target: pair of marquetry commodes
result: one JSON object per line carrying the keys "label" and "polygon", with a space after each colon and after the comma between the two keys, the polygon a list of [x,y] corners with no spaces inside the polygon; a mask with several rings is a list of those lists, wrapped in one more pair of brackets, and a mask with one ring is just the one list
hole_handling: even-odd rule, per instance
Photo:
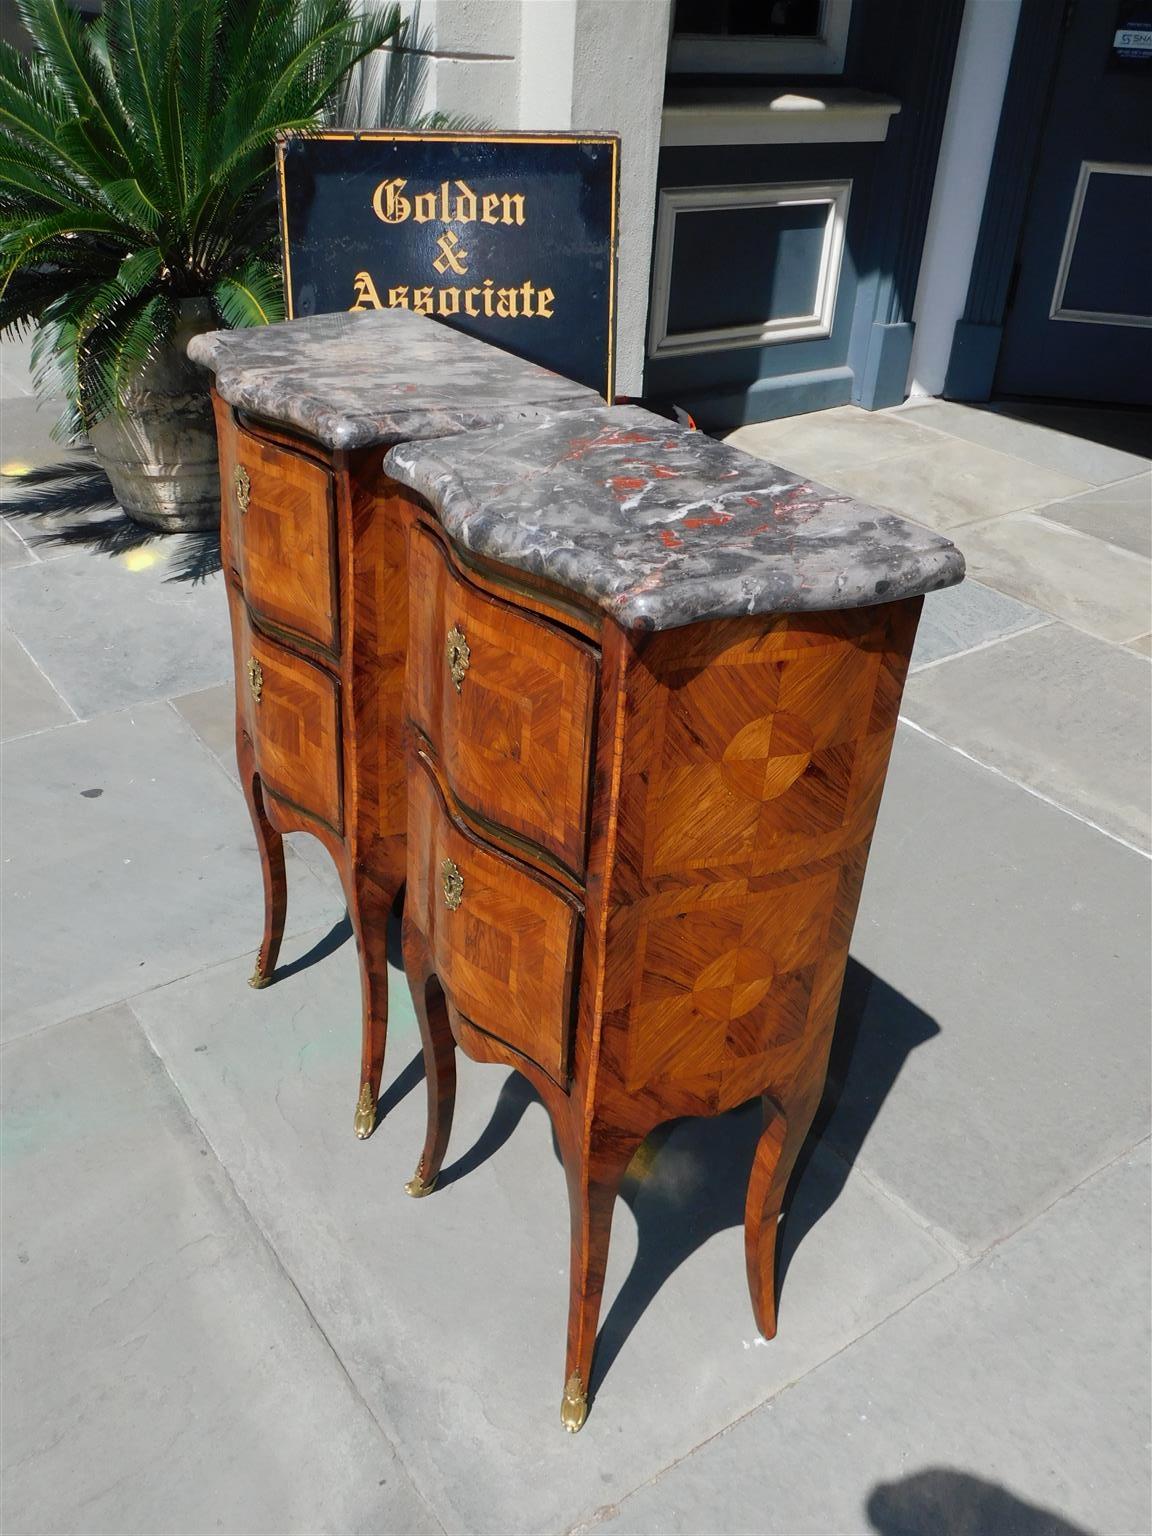
{"label": "pair of marquetry commodes", "polygon": [[[250,447],[320,461],[283,432],[293,422],[286,390],[260,408],[217,366],[225,501],[240,484],[249,508],[228,510],[226,547],[237,646],[239,754],[265,858],[270,914],[256,979],[269,975],[282,921],[283,874],[275,834],[293,825],[319,832],[342,865],[360,940],[366,999],[364,1082],[375,1096],[383,1047],[383,922],[405,878],[404,960],[423,1039],[428,1091],[428,1134],[409,1193],[431,1192],[446,1151],[455,1093],[455,1049],[520,1070],[549,1109],[566,1171],[571,1215],[570,1306],[562,1421],[574,1431],[585,1419],[614,1198],[629,1161],[651,1129],[679,1115],[714,1115],[758,1097],[766,1114],[746,1196],[746,1261],[756,1321],[767,1338],[775,1332],[774,1257],[782,1195],[820,1098],[852,928],[923,593],[961,579],[964,563],[949,542],[639,410],[562,401],[553,412],[450,435],[398,434],[389,454],[333,455],[336,635],[302,637],[283,609],[267,613],[246,561],[259,489]],[[292,477],[271,463],[260,542],[285,591],[299,584],[300,552],[284,521]],[[260,432],[234,417],[238,406],[279,424]],[[292,350],[289,325],[263,343]],[[357,1122],[370,1129],[374,1096]]]}
{"label": "pair of marquetry commodes", "polygon": [[251,982],[261,988],[273,977],[284,929],[287,895],[282,833],[303,829],[323,842],[340,874],[358,950],[363,1000],[362,1057],[355,1117],[355,1134],[366,1138],[374,1128],[387,1029],[386,920],[405,879],[406,804],[401,705],[407,632],[406,525],[395,504],[397,489],[382,470],[385,451],[398,442],[532,417],[599,399],[594,392],[407,311],[327,316],[254,330],[207,333],[191,342],[190,354],[213,371],[222,496],[221,540],[234,643],[237,759],[261,857],[265,896],[264,932]]}

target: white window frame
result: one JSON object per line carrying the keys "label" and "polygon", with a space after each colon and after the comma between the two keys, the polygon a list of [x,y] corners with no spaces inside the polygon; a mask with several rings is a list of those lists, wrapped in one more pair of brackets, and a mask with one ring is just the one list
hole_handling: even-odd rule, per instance
{"label": "white window frame", "polygon": [[[829,336],[833,326],[852,180],[816,184],[784,183],[737,186],[662,189],[659,194],[648,349],[649,358],[675,357],[740,348],[758,347]],[[669,334],[668,325],[672,269],[677,217],[686,210],[695,213],[734,208],[774,207],[826,204],[827,210],[813,313],[779,317],[744,325]]]}
{"label": "white window frame", "polygon": [[1126,163],[1083,161],[1081,166],[1071,205],[1048,317],[1052,320],[1145,328],[1152,327],[1152,315],[1131,315],[1115,312],[1065,309],[1064,294],[1073,258],[1090,177],[1095,173],[1115,174],[1152,177],[1152,166]]}
{"label": "white window frame", "polygon": [[701,34],[673,34],[669,46],[668,73],[766,73],[792,75],[843,73],[853,0],[823,0],[818,35],[814,37],[712,36]]}

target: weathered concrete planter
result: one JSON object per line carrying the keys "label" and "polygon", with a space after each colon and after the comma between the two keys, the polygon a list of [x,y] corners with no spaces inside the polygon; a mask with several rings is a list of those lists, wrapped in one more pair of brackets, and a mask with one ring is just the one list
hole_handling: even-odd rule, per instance
{"label": "weathered concrete planter", "polygon": [[121,507],[133,520],[160,531],[175,532],[212,529],[218,525],[220,506],[219,474],[213,413],[202,370],[187,358],[185,348],[192,336],[218,325],[207,303],[191,300],[182,306],[181,320],[172,342],[141,374],[128,393],[126,412],[121,416],[110,416],[92,426],[88,435],[98,461],[108,475]]}

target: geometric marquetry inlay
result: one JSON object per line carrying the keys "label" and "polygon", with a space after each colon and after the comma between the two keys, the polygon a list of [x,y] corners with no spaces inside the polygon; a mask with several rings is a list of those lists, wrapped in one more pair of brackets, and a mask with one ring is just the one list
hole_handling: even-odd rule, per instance
{"label": "geometric marquetry inlay", "polygon": [[654,724],[633,755],[634,771],[646,777],[645,804],[659,807],[659,815],[647,815],[641,866],[646,880],[669,874],[691,879],[719,867],[752,874],[793,867],[843,850],[869,831],[882,785],[903,675],[902,634],[890,635],[891,647],[860,633],[876,620],[865,612],[835,615],[823,632],[810,616],[779,620],[766,634],[726,643],[723,625],[711,626],[711,654],[677,654],[662,634],[649,650],[643,676],[634,682],[638,705],[651,712]]}
{"label": "geometric marquetry inlay", "polygon": [[610,943],[634,955],[624,1010],[623,1076],[629,1093],[657,1084],[715,1112],[763,1091],[766,1078],[830,1024],[895,725],[915,613],[896,608],[769,620],[759,632],[749,624],[712,625],[697,639],[673,634],[656,637],[632,678],[632,719],[644,721],[625,742],[624,798],[620,825],[622,903],[610,919]]}
{"label": "geometric marquetry inlay", "polygon": [[[526,840],[577,876],[584,868],[587,833],[589,772],[598,660],[591,646],[528,613],[486,594],[460,575],[438,537],[417,527],[410,538],[409,563],[413,594],[409,638],[409,707],[412,721],[433,749],[464,814],[474,813]],[[467,646],[467,662],[456,678],[449,657],[462,657]]]}
{"label": "geometric marquetry inlay", "polygon": [[[638,957],[629,1030],[628,1085],[633,1089],[651,1081],[675,1081],[702,1095],[728,1099],[726,1080],[741,1082],[763,1070],[763,1057],[804,1035],[815,979],[835,901],[839,872],[826,868],[806,879],[789,880],[765,891],[748,890],[744,882],[723,901],[697,887],[670,907],[667,900],[643,904],[634,935]],[[734,1103],[749,1096],[739,1091]]]}

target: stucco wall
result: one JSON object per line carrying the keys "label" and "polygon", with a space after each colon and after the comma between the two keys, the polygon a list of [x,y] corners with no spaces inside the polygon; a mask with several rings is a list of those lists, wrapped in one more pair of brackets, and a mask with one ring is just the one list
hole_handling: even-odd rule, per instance
{"label": "stucco wall", "polygon": [[559,130],[617,131],[622,140],[619,287],[617,338],[617,390],[638,396],[643,386],[644,344],[664,75],[672,0],[423,0],[419,27],[433,30],[427,107],[479,117],[492,127]]}
{"label": "stucco wall", "polygon": [[420,9],[420,27],[431,29],[436,57],[430,73],[431,104],[440,110],[480,118],[494,126],[518,126],[520,6],[507,0],[425,0]]}
{"label": "stucco wall", "polygon": [[[617,389],[621,393],[638,395],[642,392],[646,320],[665,69],[672,0],[577,0],[571,127],[617,131],[622,139],[621,171]],[[550,0],[527,0],[527,4],[548,7]]]}

